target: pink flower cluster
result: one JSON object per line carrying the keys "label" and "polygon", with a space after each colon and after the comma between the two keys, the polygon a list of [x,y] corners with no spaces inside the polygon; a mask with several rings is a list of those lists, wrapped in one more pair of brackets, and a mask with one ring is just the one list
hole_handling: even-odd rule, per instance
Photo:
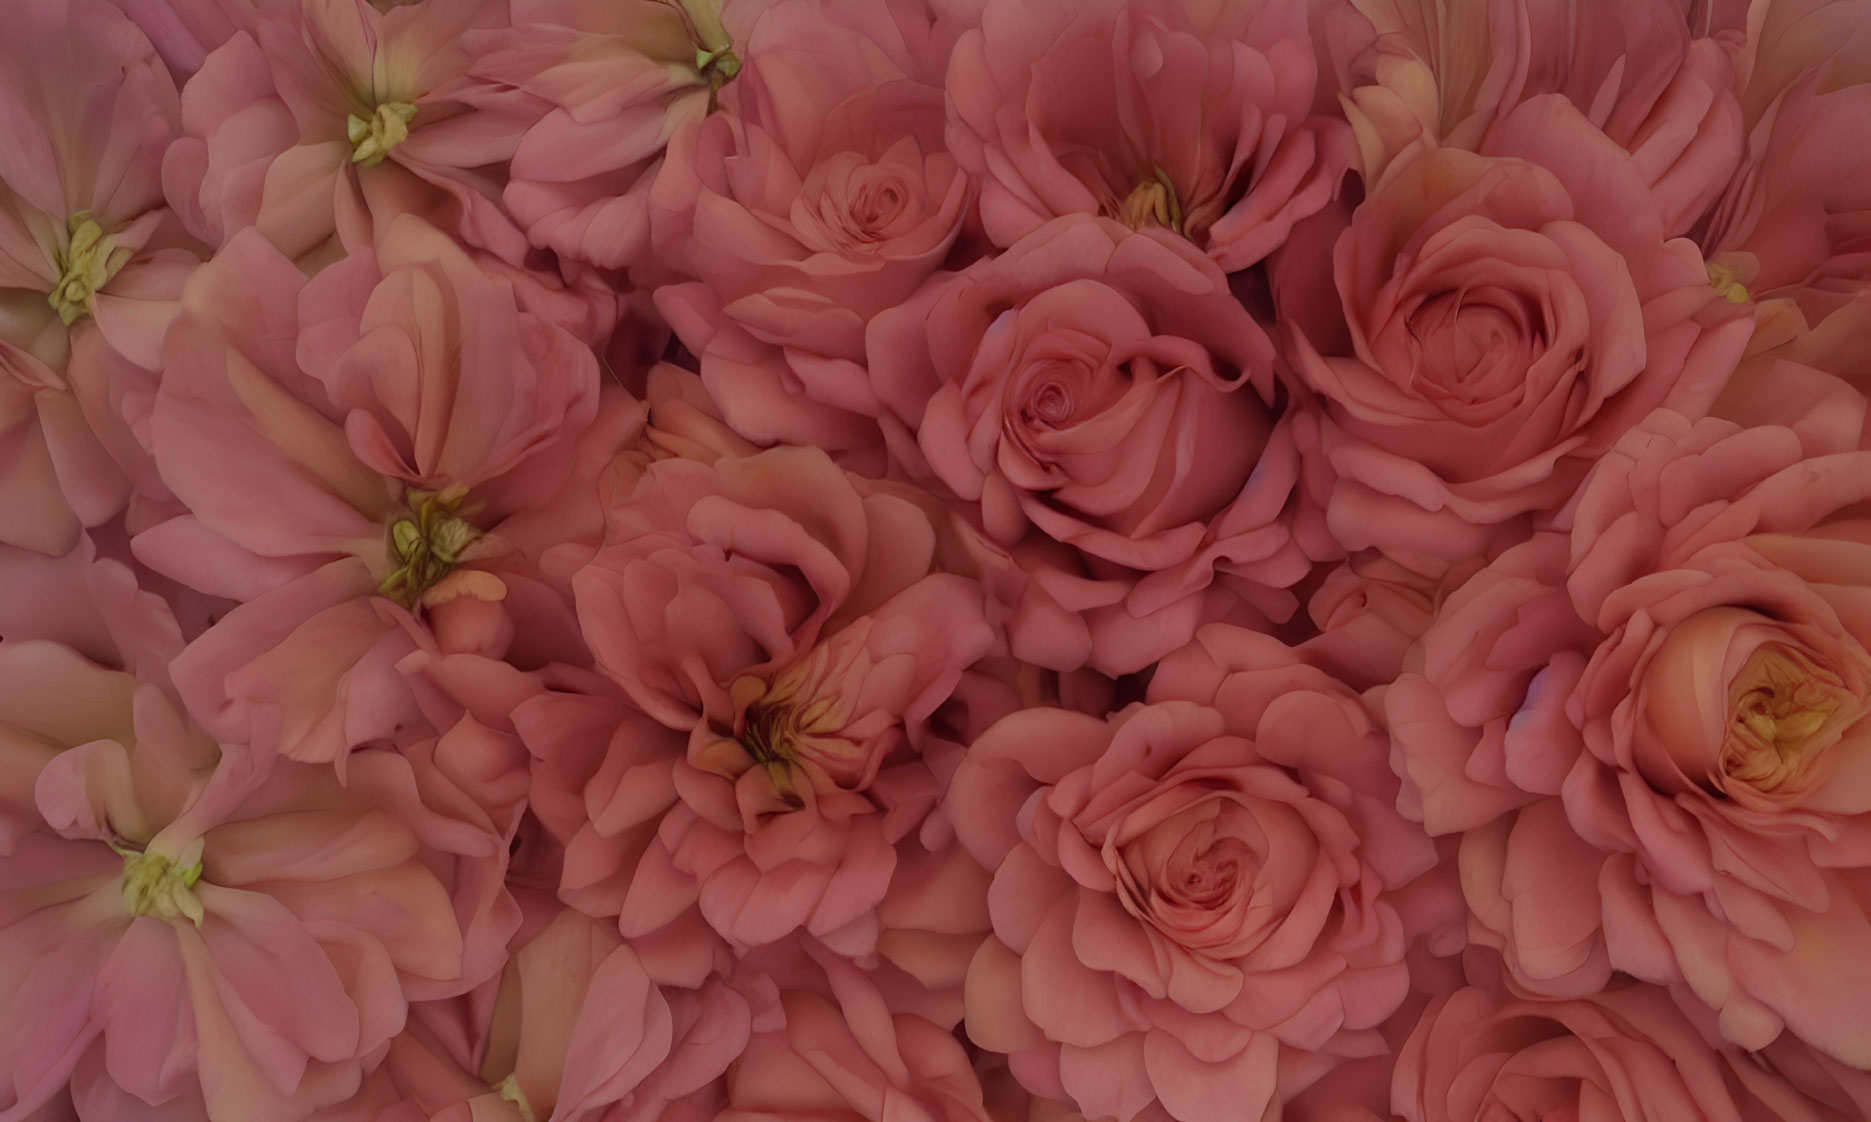
{"label": "pink flower cluster", "polygon": [[1794,0],[19,0],[0,11],[0,1122],[1851,1122],[1871,1113],[1871,1]]}

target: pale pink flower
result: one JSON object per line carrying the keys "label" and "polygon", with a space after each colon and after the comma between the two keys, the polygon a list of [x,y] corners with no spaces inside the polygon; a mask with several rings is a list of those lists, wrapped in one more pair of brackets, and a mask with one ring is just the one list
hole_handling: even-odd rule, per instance
{"label": "pale pink flower", "polygon": [[182,90],[182,136],[170,147],[161,168],[168,199],[195,235],[218,246],[252,225],[290,257],[317,263],[371,244],[374,225],[414,212],[517,265],[526,253],[525,238],[499,208],[497,167],[511,157],[523,123],[517,115],[467,106],[454,95],[466,80],[468,57],[461,40],[469,30],[505,24],[506,4],[494,0],[376,6],[362,0],[279,0],[211,52]]}
{"label": "pale pink flower", "polygon": [[950,144],[963,165],[982,179],[982,220],[989,238],[1007,247],[1058,215],[1098,213],[1137,228],[1162,227],[1189,237],[1229,273],[1250,267],[1280,245],[1293,224],[1320,209],[1334,196],[1354,150],[1343,121],[1313,114],[1318,70],[1304,3],[1288,0],[1217,4],[1188,0],[1095,0],[1079,4],[1048,0],[989,0],[980,14],[980,27],[961,37],[949,68]]}
{"label": "pale pink flower", "polygon": [[458,922],[450,887],[465,865],[491,863],[496,888],[505,851],[498,836],[429,809],[407,760],[375,751],[354,760],[348,786],[340,787],[329,771],[220,748],[190,723],[158,671],[181,645],[171,620],[167,632],[123,630],[131,671],[108,669],[46,640],[0,642],[7,691],[0,713],[7,776],[26,783],[34,820],[0,855],[0,877],[12,890],[0,934],[0,1046],[8,1117],[28,1114],[70,1078],[73,1099],[87,1117],[125,1117],[156,1107],[218,1122],[261,1117],[292,1119],[349,1095],[403,1020],[406,995],[461,993],[499,967],[473,948],[505,944],[499,922]]}
{"label": "pale pink flower", "polygon": [[[498,570],[514,563],[511,543],[487,532],[506,514],[554,496],[578,463],[578,438],[595,413],[598,394],[596,360],[574,337],[519,305],[507,281],[486,275],[436,230],[406,216],[393,225],[378,252],[358,254],[310,282],[256,232],[240,233],[192,283],[184,299],[189,311],[170,334],[167,370],[151,427],[157,464],[189,512],[138,535],[137,556],[187,585],[240,601],[242,606],[190,648],[177,673],[196,713],[227,740],[263,739],[296,759],[342,760],[343,750],[415,722],[414,700],[392,666],[432,640],[411,614],[460,612],[463,597],[499,605],[513,592]],[[498,620],[462,620],[438,633],[486,649],[505,649]]]}
{"label": "pale pink flower", "polygon": [[0,46],[0,181],[0,463],[0,543],[59,554],[73,545],[81,528],[100,524],[121,509],[132,482],[160,497],[140,436],[154,389],[163,335],[195,255],[177,247],[176,230],[162,199],[159,168],[180,116],[174,85],[142,32],[103,0],[56,0],[19,11]]}
{"label": "pale pink flower", "polygon": [[512,0],[510,27],[472,32],[464,38],[475,83],[461,95],[476,104],[511,102],[530,108],[511,161],[503,202],[532,242],[566,259],[608,271],[646,266],[649,192],[670,136],[707,113],[720,89],[737,75],[741,63],[724,18],[736,20],[762,6],[754,0]]}
{"label": "pale pink flower", "polygon": [[1501,123],[1525,102],[1554,97],[1568,101],[1612,144],[1628,153],[1668,236],[1684,234],[1718,196],[1742,157],[1742,67],[1736,59],[1744,36],[1712,19],[1709,4],[1686,4],[1676,0],[1636,0],[1607,9],[1585,0],[1352,0],[1369,25],[1347,19],[1335,25],[1334,46],[1343,52],[1360,43],[1368,48],[1353,58],[1344,109],[1358,139],[1366,181],[1377,182],[1395,166],[1437,146],[1486,151]]}
{"label": "pale pink flower", "polygon": [[1861,409],[1796,427],[1688,420],[1659,410],[1604,459],[1577,499],[1570,533],[1544,533],[1504,554],[1452,595],[1383,699],[1404,784],[1400,806],[1436,834],[1459,833],[1471,941],[1499,948],[1516,986],[1542,995],[1587,996],[1618,972],[1683,987],[1718,1013],[1720,1034],[1749,1050],[1794,1037],[1850,1065],[1871,1063],[1870,979],[1845,949],[1871,934],[1863,845],[1871,820],[1863,741],[1871,731],[1871,637],[1861,616],[1866,454],[1857,451],[1864,414]]}

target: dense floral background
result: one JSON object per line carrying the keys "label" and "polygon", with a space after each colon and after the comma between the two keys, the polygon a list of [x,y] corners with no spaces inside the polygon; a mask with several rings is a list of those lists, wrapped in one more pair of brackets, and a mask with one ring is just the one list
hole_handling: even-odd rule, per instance
{"label": "dense floral background", "polygon": [[0,12],[0,1122],[1850,1122],[1871,1113],[1871,1],[1807,0],[16,0]]}

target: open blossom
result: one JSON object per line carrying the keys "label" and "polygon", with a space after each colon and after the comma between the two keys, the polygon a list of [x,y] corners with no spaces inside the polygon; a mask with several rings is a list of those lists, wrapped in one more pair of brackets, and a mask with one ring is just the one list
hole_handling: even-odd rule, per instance
{"label": "open blossom", "polygon": [[671,136],[707,114],[722,88],[738,75],[742,62],[725,21],[762,6],[755,0],[706,0],[512,0],[510,27],[474,31],[464,37],[476,83],[461,95],[479,106],[513,100],[511,90],[534,100],[510,163],[502,201],[534,245],[548,248],[564,259],[611,271],[642,267],[649,234],[649,193]]}
{"label": "open blossom", "polygon": [[1441,146],[1483,151],[1519,104],[1556,95],[1584,113],[1609,142],[1627,151],[1668,236],[1686,233],[1720,194],[1741,158],[1743,142],[1741,36],[1714,23],[1709,4],[1686,4],[1678,0],[1638,0],[1604,9],[1587,0],[1352,0],[1368,26],[1349,19],[1338,24],[1337,49],[1359,44],[1345,101],[1346,116],[1356,133],[1367,181],[1381,180],[1394,165]]}
{"label": "open blossom", "polygon": [[[1295,324],[1288,355],[1294,375],[1319,401],[1299,422],[1308,494],[1323,506],[1332,536],[1347,549],[1377,548],[1419,568],[1482,554],[1524,534],[1529,520],[1549,516],[1567,501],[1590,465],[1649,410],[1662,404],[1694,416],[1705,413],[1742,353],[1752,318],[1711,286],[1702,258],[1686,239],[1669,239],[1635,162],[1561,98],[1527,100],[1493,124],[1483,155],[1441,147],[1392,168],[1358,206],[1332,248],[1336,293],[1327,298],[1343,325],[1337,333]],[[1321,308],[1292,309],[1309,326]]]}
{"label": "open blossom", "polygon": [[1106,720],[1062,710],[1029,709],[1008,717],[978,739],[956,776],[946,802],[961,841],[995,875],[989,898],[995,933],[976,954],[967,982],[967,1029],[976,1044],[1013,1054],[1013,1071],[1035,1094],[1075,1101],[1087,1117],[1165,1116],[1186,1122],[1261,1117],[1342,1059],[1383,1049],[1373,1031],[1402,1001],[1407,987],[1404,929],[1383,894],[1434,865],[1433,851],[1389,810],[1382,741],[1350,691],[1302,665],[1271,638],[1218,626],[1160,667],[1149,705],[1132,706]]}
{"label": "open blossom", "polygon": [[1661,410],[1617,447],[1580,492],[1572,534],[1542,533],[1482,570],[1448,601],[1385,700],[1406,807],[1435,834],[1459,833],[1471,941],[1499,948],[1517,985],[1535,993],[1583,997],[1603,987],[1614,970],[1683,987],[1718,1013],[1721,1035],[1747,1049],[1794,1037],[1850,1065],[1871,1064],[1870,985],[1852,948],[1866,938],[1866,736],[1871,733],[1871,659],[1862,611],[1865,535],[1860,513],[1871,465],[1857,447],[1863,412],[1836,414],[1797,428],[1688,421]]}
{"label": "open blossom", "polygon": [[55,0],[18,13],[0,47],[0,113],[10,124],[0,158],[0,464],[0,543],[56,554],[72,547],[82,527],[98,525],[119,511],[135,483],[160,494],[134,427],[147,415],[165,326],[174,315],[182,282],[198,260],[186,249],[164,247],[176,233],[160,192],[160,161],[178,126],[175,87],[143,34],[106,2]]}
{"label": "open blossom", "polygon": [[87,1118],[128,1117],[159,1106],[220,1122],[257,1117],[294,1118],[350,1095],[373,1056],[402,1023],[407,993],[459,993],[484,980],[489,958],[479,948],[505,942],[497,923],[458,923],[450,890],[458,864],[491,863],[499,886],[500,840],[427,808],[408,762],[382,751],[357,760],[345,788],[328,771],[223,749],[189,722],[160,671],[180,646],[179,634],[144,593],[111,613],[129,670],[100,665],[48,639],[0,641],[0,736],[9,784],[22,784],[31,816],[0,852],[0,878],[12,891],[0,935],[0,1050],[6,1111],[29,1113],[67,1081]]}
{"label": "open blossom", "polygon": [[1109,219],[1072,215],[1043,226],[1001,255],[932,281],[912,300],[873,319],[866,339],[872,385],[891,413],[894,458],[970,505],[987,537],[1004,548],[1047,539],[1063,547],[1028,570],[1037,588],[1080,614],[1060,622],[1074,632],[1016,644],[1015,655],[1069,669],[1086,664],[1110,673],[1130,673],[1187,641],[1209,585],[1226,582],[1273,615],[1291,612],[1289,587],[1310,569],[1284,517],[1298,467],[1291,438],[1275,412],[1270,341],[1230,291],[1220,270],[1184,240],[1156,229],[1135,232]]}
{"label": "open blossom", "polygon": [[469,63],[460,39],[467,30],[505,22],[505,4],[484,0],[375,6],[355,0],[280,0],[210,53],[182,91],[182,137],[166,152],[162,172],[167,196],[194,235],[219,246],[243,228],[255,227],[291,258],[315,260],[371,244],[373,224],[410,211],[443,225],[460,237],[518,264],[526,242],[495,202],[497,180],[483,171],[510,158],[521,124],[493,109],[473,110],[454,96]]}
{"label": "open blossom", "polygon": [[420,722],[413,700],[393,666],[429,639],[413,614],[444,617],[506,602],[511,589],[497,572],[513,545],[489,531],[507,514],[552,497],[574,468],[576,440],[597,410],[597,362],[575,338],[520,306],[509,283],[483,274],[458,247],[412,216],[394,223],[378,251],[354,256],[310,282],[255,231],[238,235],[190,285],[186,313],[169,337],[167,371],[152,423],[156,462],[189,512],[138,535],[138,557],[190,586],[243,602],[191,648],[176,674],[197,713],[227,739],[261,738],[296,759],[341,760],[344,749]]}
{"label": "open blossom", "polygon": [[799,929],[867,951],[877,938],[876,906],[885,894],[896,858],[892,845],[917,825],[935,801],[935,783],[914,753],[922,725],[994,642],[979,588],[964,577],[931,572],[936,534],[918,507],[886,493],[863,494],[822,452],[788,449],[705,464],[678,458],[651,464],[635,490],[607,513],[607,544],[573,580],[581,623],[598,663],[646,713],[689,736],[685,754],[655,767],[666,806],[620,907],[626,937],[650,936],[695,906],[729,942],[751,947]]}
{"label": "open blossom", "polygon": [[1253,265],[1281,244],[1293,224],[1318,210],[1335,195],[1353,149],[1343,121],[1313,115],[1317,70],[1305,4],[1290,0],[1265,0],[1221,5],[1185,0],[1099,0],[1070,4],[1038,0],[988,0],[980,24],[957,43],[947,82],[951,108],[950,144],[966,168],[983,179],[982,221],[996,244],[1009,246],[1057,215],[1098,213],[1139,229],[1158,226],[1188,237],[1231,273]]}
{"label": "open blossom", "polygon": [[963,224],[974,190],[943,144],[942,41],[929,13],[909,4],[854,2],[832,5],[785,0],[766,9],[737,48],[743,61],[739,76],[721,91],[719,110],[675,135],[651,196],[656,259],[690,282],[660,286],[656,305],[700,363],[700,373],[734,430],[759,443],[811,443],[835,451],[878,444],[877,406],[863,369],[865,326],[874,314],[903,301],[941,265]]}
{"label": "open blossom", "polygon": [[1766,6],[1753,44],[1750,81],[1745,92],[1748,132],[1746,157],[1697,234],[1715,277],[1738,299],[1791,302],[1812,327],[1848,307],[1857,318],[1841,326],[1849,338],[1865,337],[1863,302],[1871,296],[1871,265],[1864,226],[1871,215],[1871,167],[1853,129],[1870,107],[1871,20],[1859,5],[1821,2]]}

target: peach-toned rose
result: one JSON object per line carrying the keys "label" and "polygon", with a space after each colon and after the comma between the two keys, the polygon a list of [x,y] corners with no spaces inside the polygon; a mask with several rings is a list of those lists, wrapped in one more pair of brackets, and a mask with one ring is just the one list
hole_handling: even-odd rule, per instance
{"label": "peach-toned rose", "polygon": [[1262,1117],[1341,1060],[1382,1050],[1374,1030],[1405,998],[1405,930],[1384,894],[1435,864],[1431,844],[1390,810],[1391,779],[1377,762],[1385,748],[1355,696],[1263,635],[1215,626],[1159,667],[1148,705],[1132,706],[1107,721],[1063,710],[1029,709],[1006,718],[979,738],[953,780],[946,803],[963,844],[995,875],[988,899],[995,933],[977,953],[967,978],[968,1034],[980,1046],[1012,1054],[1012,1071],[1035,1095],[1073,1100],[1087,1117],[1165,1117],[1195,1121]]}
{"label": "peach-toned rose", "polygon": [[[1392,166],[1356,209],[1333,249],[1335,297],[1302,292],[1281,313],[1288,316],[1291,372],[1318,402],[1295,423],[1306,464],[1305,492],[1321,505],[1333,536],[1348,550],[1377,548],[1421,570],[1485,553],[1526,535],[1529,523],[1562,507],[1593,462],[1651,409],[1664,404],[1693,416],[1705,413],[1742,353],[1752,319],[1713,289],[1699,253],[1687,239],[1665,239],[1666,227],[1633,159],[1563,99],[1549,96],[1524,102],[1492,125],[1484,155],[1442,147]],[[1320,333],[1318,299],[1331,301],[1343,328]]]}
{"label": "peach-toned rose", "polygon": [[1871,543],[1862,512],[1871,482],[1871,458],[1857,451],[1862,410],[1828,424],[1747,428],[1660,411],[1621,441],[1580,492],[1569,533],[1545,533],[1501,556],[1449,599],[1384,697],[1406,809],[1436,834],[1459,832],[1471,940],[1500,948],[1516,985],[1545,995],[1590,996],[1617,971],[1683,987],[1718,1012],[1722,1035],[1755,1050],[1786,1034],[1851,1065],[1871,1063],[1871,980],[1850,948],[1871,936],[1865,839],[1871,837],[1871,773],[1863,746],[1871,731],[1871,636],[1861,605]]}

